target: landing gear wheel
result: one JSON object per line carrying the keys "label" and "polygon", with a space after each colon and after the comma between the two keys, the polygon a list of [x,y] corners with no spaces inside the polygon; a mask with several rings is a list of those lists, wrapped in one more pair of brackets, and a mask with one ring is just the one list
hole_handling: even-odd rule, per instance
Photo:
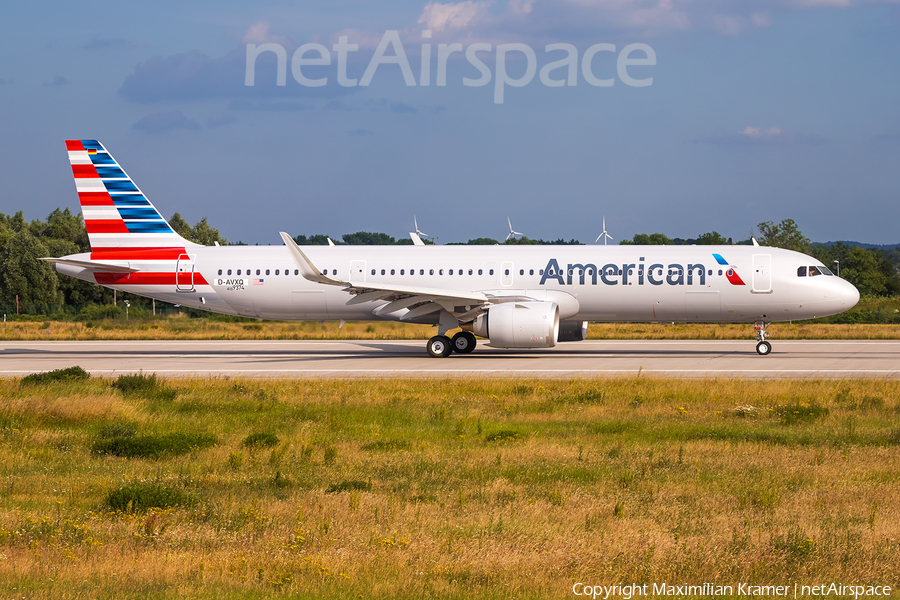
{"label": "landing gear wheel", "polygon": [[448,357],[452,352],[452,345],[451,341],[448,337],[441,335],[431,337],[426,346],[428,354],[433,357]]}
{"label": "landing gear wheel", "polygon": [[756,350],[759,355],[764,356],[768,355],[771,351],[771,344],[765,340],[768,336],[767,329],[771,323],[763,322],[757,322],[754,326],[758,343],[756,347]]}
{"label": "landing gear wheel", "polygon": [[454,335],[451,341],[453,351],[460,353],[471,353],[475,348],[477,342],[474,334],[467,331],[462,331]]}

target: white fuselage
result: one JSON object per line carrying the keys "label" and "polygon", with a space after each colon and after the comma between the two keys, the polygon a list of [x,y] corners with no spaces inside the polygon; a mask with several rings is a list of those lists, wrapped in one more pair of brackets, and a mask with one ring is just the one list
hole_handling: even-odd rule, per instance
{"label": "white fuselage", "polygon": [[[794,251],[754,246],[497,246],[308,246],[301,249],[327,277],[353,284],[381,284],[483,293],[493,297],[512,296],[557,303],[562,320],[620,322],[639,321],[740,322],[800,320],[831,315],[851,308],[860,298],[855,287],[835,275],[797,276],[800,267],[821,266],[819,261]],[[305,280],[286,246],[187,247],[180,258],[115,261],[139,271],[132,273],[105,274],[66,264],[55,265],[58,272],[150,298],[219,313],[279,320],[399,320],[407,309],[379,315],[387,300],[360,301],[340,287]],[[436,313],[416,318],[412,322],[435,323]],[[91,253],[66,257],[91,261]]]}

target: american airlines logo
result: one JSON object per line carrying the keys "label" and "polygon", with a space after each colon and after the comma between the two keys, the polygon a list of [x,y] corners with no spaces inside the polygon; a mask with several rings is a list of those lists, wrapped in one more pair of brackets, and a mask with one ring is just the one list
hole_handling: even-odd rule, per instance
{"label": "american airlines logo", "polygon": [[[588,282],[592,285],[597,285],[598,281],[605,285],[673,285],[705,285],[707,276],[712,274],[703,263],[689,263],[685,265],[678,263],[670,263],[666,265],[659,263],[645,265],[645,257],[640,257],[638,263],[624,264],[606,264],[599,268],[594,264],[568,263],[564,270],[556,259],[550,259],[542,274],[540,285],[545,285],[548,280],[554,280],[560,285],[584,285]],[[734,269],[718,254],[713,254],[718,264],[728,268],[724,274],[732,285],[746,285]]]}

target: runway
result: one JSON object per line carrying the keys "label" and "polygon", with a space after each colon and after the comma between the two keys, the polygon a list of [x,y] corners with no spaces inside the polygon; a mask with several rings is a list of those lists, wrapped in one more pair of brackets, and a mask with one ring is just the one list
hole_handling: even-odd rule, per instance
{"label": "runway", "polygon": [[430,358],[425,352],[424,341],[100,341],[0,342],[0,377],[18,376],[78,365],[97,377],[142,371],[172,377],[339,378],[432,377],[474,377],[573,378],[645,374],[655,376],[687,378],[731,377],[746,378],[815,378],[844,379],[875,378],[894,379],[900,377],[900,341],[774,341],[770,356],[757,356],[754,341],[676,341],[594,340],[563,344],[548,350],[517,350],[493,349],[480,344],[472,355],[454,355],[445,359]]}

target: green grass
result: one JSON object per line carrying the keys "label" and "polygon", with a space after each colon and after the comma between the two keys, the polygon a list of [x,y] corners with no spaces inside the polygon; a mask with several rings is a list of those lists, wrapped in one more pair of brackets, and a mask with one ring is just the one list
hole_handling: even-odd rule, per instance
{"label": "green grass", "polygon": [[178,456],[215,445],[217,440],[215,436],[210,434],[184,433],[170,433],[159,435],[128,435],[118,436],[101,439],[94,443],[91,449],[92,454],[116,456],[127,458],[137,458],[158,459],[165,456]]}
{"label": "green grass", "polygon": [[21,381],[23,385],[45,385],[50,383],[79,381],[89,379],[90,375],[80,366],[74,366],[67,368],[54,370],[42,373],[36,373],[23,377]]}
{"label": "green grass", "polygon": [[606,584],[635,582],[812,583],[823,581],[894,585],[900,568],[900,381],[684,381],[642,377],[570,381],[504,380],[437,380],[424,387],[416,380],[333,381],[155,380],[155,386],[175,391],[171,400],[156,402],[141,384],[123,390],[116,380],[91,379],[36,385],[0,380],[0,590],[4,597],[53,598],[415,598],[570,598],[574,581]]}

